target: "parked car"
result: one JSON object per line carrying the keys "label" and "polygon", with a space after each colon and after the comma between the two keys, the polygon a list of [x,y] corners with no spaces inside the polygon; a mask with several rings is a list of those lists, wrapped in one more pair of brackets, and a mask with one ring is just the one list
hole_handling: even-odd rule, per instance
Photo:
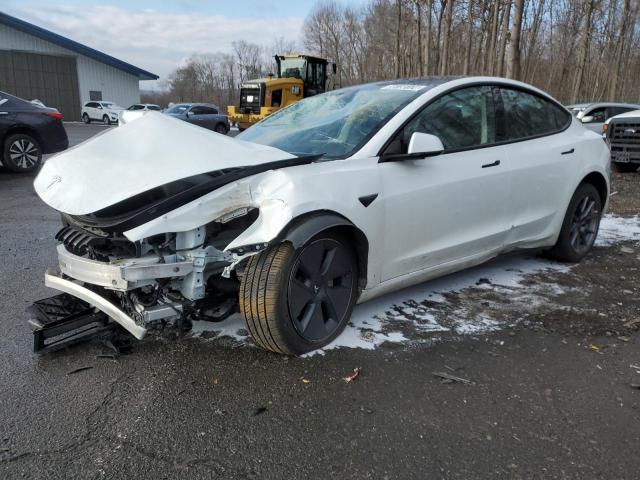
{"label": "parked car", "polygon": [[165,113],[174,117],[216,132],[225,135],[229,132],[230,126],[227,115],[220,113],[220,109],[216,105],[203,103],[180,103],[172,106]]}
{"label": "parked car", "polygon": [[63,115],[56,109],[41,106],[37,104],[0,91],[0,143],[2,154],[0,158],[0,165],[14,172],[28,172],[37,169],[41,163],[43,154],[55,153],[64,150],[68,147],[68,138],[62,122]]}
{"label": "parked car", "polygon": [[135,104],[124,110],[120,111],[118,117],[118,121],[119,125],[123,125],[131,121],[141,117],[151,111],[161,111],[161,109],[158,105],[152,104]]}
{"label": "parked car", "polygon": [[619,114],[638,109],[640,109],[640,105],[623,103],[588,103],[582,104],[571,105],[567,107],[578,120],[588,129],[598,133],[602,133],[604,122],[608,119]]}
{"label": "parked car", "polygon": [[611,161],[618,171],[623,172],[636,172],[640,166],[640,109],[618,115],[608,119],[603,128],[605,133],[606,140],[610,147],[611,153]]}
{"label": "parked car", "polygon": [[[46,163],[34,185],[44,202],[62,213],[65,227],[58,233],[58,266],[45,275],[45,284],[90,303],[140,339],[153,322],[208,317],[213,304],[226,293],[237,302],[255,343],[270,351],[297,355],[329,344],[345,327],[355,303],[481,263],[511,249],[539,248],[561,261],[578,262],[592,249],[609,195],[609,150],[600,135],[588,131],[555,99],[531,85],[501,78],[473,77],[458,79],[439,78],[389,81],[344,88],[304,99],[269,116],[235,138],[211,134],[153,112],[136,121],[92,139]],[[140,138],[134,149],[125,139]]]}
{"label": "parked car", "polygon": [[132,105],[125,110],[129,111],[161,111],[161,107],[155,104],[134,104]]}
{"label": "parked car", "polygon": [[118,122],[118,114],[125,109],[122,107],[112,102],[104,101],[89,101],[84,104],[81,116],[84,123],[88,124],[94,121],[100,121],[107,125]]}

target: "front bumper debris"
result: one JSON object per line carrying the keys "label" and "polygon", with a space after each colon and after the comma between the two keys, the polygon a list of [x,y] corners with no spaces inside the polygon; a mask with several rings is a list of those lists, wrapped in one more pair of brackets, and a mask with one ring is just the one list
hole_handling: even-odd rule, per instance
{"label": "front bumper debris", "polygon": [[97,336],[111,331],[115,325],[103,312],[97,310],[87,303],[69,294],[63,293],[55,296],[34,302],[28,310],[31,315],[29,323],[33,330],[34,340],[33,348],[35,353],[48,353]]}
{"label": "front bumper debris", "polygon": [[45,274],[45,285],[49,287],[71,295],[98,309],[112,319],[129,332],[140,341],[144,337],[147,331],[145,328],[137,324],[134,319],[128,315],[118,307],[102,296],[75,282],[64,278],[62,273],[50,267]]}

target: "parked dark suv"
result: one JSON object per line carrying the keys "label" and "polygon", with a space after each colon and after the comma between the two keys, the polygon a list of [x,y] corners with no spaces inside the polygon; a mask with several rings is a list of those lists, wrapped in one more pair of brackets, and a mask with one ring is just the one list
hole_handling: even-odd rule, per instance
{"label": "parked dark suv", "polygon": [[41,163],[42,155],[62,151],[68,147],[68,138],[62,122],[62,114],[53,108],[44,107],[40,105],[0,91],[0,145],[2,154],[0,158],[0,165],[14,172],[28,172],[37,169]]}

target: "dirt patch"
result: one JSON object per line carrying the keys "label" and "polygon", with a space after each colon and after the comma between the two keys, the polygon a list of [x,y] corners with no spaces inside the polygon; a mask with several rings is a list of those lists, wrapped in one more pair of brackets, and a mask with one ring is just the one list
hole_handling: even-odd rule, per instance
{"label": "dirt patch", "polygon": [[613,172],[611,182],[611,191],[616,193],[610,198],[609,211],[618,215],[636,215],[640,214],[640,173],[623,173]]}

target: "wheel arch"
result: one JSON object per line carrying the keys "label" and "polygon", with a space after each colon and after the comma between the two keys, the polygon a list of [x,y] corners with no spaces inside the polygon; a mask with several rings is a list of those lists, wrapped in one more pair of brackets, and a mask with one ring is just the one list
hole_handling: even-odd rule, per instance
{"label": "wheel arch", "polygon": [[38,142],[41,149],[45,148],[44,147],[42,139],[39,134],[36,130],[24,125],[16,125],[9,128],[6,132],[3,138],[0,139],[0,143],[1,151],[4,151],[6,144],[7,139],[13,135],[20,134],[24,134],[29,135],[35,138]]}
{"label": "wheel arch", "polygon": [[320,210],[306,213],[294,218],[283,228],[281,232],[270,244],[288,242],[292,244],[295,249],[300,248],[312,238],[321,233],[336,232],[348,238],[355,252],[358,268],[358,291],[361,292],[365,288],[367,283],[368,261],[369,242],[364,232],[345,217],[336,212],[327,210]]}
{"label": "wheel arch", "polygon": [[597,190],[601,200],[602,206],[606,205],[609,193],[609,188],[608,183],[603,175],[600,172],[594,171],[585,176],[581,181],[580,184],[587,183],[593,185]]}

